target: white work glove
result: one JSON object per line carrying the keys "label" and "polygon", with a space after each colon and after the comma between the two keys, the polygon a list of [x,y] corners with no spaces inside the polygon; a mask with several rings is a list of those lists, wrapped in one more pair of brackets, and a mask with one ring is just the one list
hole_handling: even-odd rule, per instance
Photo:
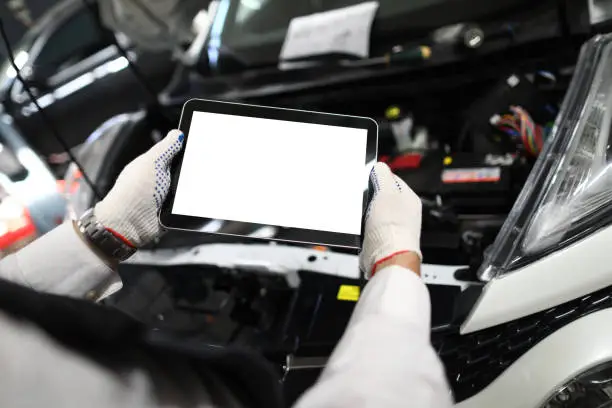
{"label": "white work glove", "polygon": [[419,197],[407,186],[405,182],[392,173],[387,165],[379,162],[375,164],[370,174],[371,187],[373,195],[365,216],[365,230],[362,251],[360,255],[360,268],[369,280],[376,265],[400,253],[412,251],[422,259],[420,248],[420,242],[422,211],[422,206]]}
{"label": "white work glove", "polygon": [[173,158],[182,148],[184,136],[182,132],[176,129],[170,131],[166,137],[145,153],[138,157],[126,166],[120,174],[111,190],[106,197],[95,206],[94,213],[97,219],[103,226],[124,238],[137,248],[146,245],[160,235],[161,230],[158,220],[158,213],[165,199],[170,187],[170,165]]}

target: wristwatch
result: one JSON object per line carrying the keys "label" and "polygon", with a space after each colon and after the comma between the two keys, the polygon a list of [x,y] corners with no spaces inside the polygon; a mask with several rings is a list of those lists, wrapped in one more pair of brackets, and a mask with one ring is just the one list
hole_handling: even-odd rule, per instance
{"label": "wristwatch", "polygon": [[120,262],[127,259],[136,252],[136,248],[129,245],[117,237],[99,222],[96,218],[93,209],[88,209],[80,218],[77,222],[77,226],[83,237],[104,255],[113,260]]}

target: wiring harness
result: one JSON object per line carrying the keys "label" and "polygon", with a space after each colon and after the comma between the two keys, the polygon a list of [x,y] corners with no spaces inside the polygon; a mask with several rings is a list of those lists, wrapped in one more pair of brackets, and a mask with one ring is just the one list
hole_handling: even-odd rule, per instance
{"label": "wiring harness", "polygon": [[530,155],[535,157],[541,152],[544,141],[550,129],[550,124],[544,127],[535,123],[527,111],[519,106],[510,106],[510,113],[506,113],[502,115],[497,114],[491,117],[491,124],[498,130],[507,135],[516,143],[523,146],[524,150]]}

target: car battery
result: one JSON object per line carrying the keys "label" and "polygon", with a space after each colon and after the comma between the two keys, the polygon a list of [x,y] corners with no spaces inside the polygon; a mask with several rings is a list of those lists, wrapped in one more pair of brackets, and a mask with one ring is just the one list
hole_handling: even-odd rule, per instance
{"label": "car battery", "polygon": [[420,196],[434,196],[439,193],[440,187],[440,177],[443,166],[443,155],[438,153],[430,153],[432,154],[419,155],[420,159],[418,161],[414,160],[407,166],[393,166],[394,162],[399,161],[395,158],[389,159],[388,162],[393,172],[404,181]]}
{"label": "car battery", "polygon": [[514,160],[513,156],[485,155],[478,155],[467,153],[461,153],[453,155],[445,156],[441,173],[439,193],[446,205],[451,205],[460,214],[473,213],[492,213],[507,212],[514,201],[515,195],[512,191],[512,167]]}
{"label": "car battery", "polygon": [[503,155],[464,153],[445,154],[438,152],[423,157],[417,167],[396,170],[396,174],[401,178],[421,197],[435,199],[447,206],[451,206],[457,214],[475,214],[507,212],[511,207],[516,197],[517,192],[515,175],[517,166],[521,166],[517,157],[509,154]]}

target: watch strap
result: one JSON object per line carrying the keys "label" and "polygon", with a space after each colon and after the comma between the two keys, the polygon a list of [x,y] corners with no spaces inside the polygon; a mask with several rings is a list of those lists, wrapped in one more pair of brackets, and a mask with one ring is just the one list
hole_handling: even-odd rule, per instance
{"label": "watch strap", "polygon": [[80,218],[77,223],[77,227],[84,237],[97,249],[103,254],[109,258],[120,262],[127,259],[136,252],[136,248],[128,244],[116,236],[99,222],[96,218],[93,209],[88,209]]}

